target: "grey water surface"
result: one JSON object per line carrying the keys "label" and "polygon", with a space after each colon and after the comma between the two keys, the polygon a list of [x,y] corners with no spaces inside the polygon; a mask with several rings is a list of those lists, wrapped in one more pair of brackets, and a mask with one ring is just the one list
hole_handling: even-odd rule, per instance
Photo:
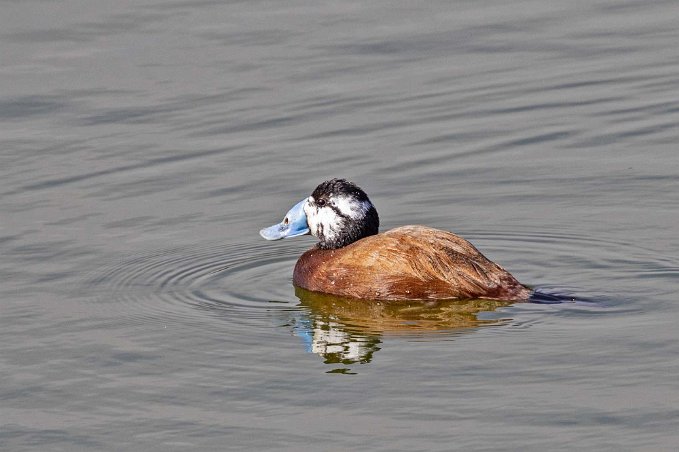
{"label": "grey water surface", "polygon": [[[678,450],[679,444],[679,9],[674,1],[492,1],[416,2],[247,1],[25,1],[0,2],[0,449],[9,451],[328,450]],[[294,290],[290,279],[296,258],[314,242],[308,237],[265,243],[256,231],[280,220],[288,208],[330,177],[347,177],[367,190],[381,215],[383,230],[405,224],[423,224],[457,232],[541,294],[557,295],[562,302],[505,304],[485,302],[383,305],[328,299]]]}

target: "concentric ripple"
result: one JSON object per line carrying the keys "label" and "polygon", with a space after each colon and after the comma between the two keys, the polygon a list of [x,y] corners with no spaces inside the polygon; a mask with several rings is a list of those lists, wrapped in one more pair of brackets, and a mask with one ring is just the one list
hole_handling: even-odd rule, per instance
{"label": "concentric ripple", "polygon": [[184,322],[204,322],[205,315],[223,317],[240,323],[263,317],[269,310],[289,308],[297,303],[291,284],[291,270],[299,251],[295,247],[265,244],[240,244],[203,247],[186,247],[161,250],[136,256],[120,261],[88,281],[89,287],[97,290],[102,305],[138,320],[170,322],[174,320]]}

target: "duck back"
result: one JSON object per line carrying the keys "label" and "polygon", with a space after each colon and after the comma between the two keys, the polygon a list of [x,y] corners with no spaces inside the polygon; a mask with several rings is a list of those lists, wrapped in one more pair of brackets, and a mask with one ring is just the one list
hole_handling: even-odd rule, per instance
{"label": "duck back", "polygon": [[473,299],[520,300],[529,298],[530,290],[519,283],[510,273],[488,259],[466,240],[452,233],[423,226],[404,226],[376,235],[366,237],[342,248],[327,250],[314,248],[304,253],[297,262],[293,276],[294,285],[308,290],[355,298],[376,300],[439,299]]}

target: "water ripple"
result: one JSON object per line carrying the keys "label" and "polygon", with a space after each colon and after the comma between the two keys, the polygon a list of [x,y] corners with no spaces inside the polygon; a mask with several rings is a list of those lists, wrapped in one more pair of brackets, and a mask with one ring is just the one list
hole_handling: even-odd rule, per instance
{"label": "water ripple", "polygon": [[[147,322],[175,322],[205,324],[213,317],[232,325],[242,325],[276,317],[289,324],[291,319],[271,312],[310,310],[335,319],[349,311],[366,313],[366,318],[373,315],[391,315],[385,309],[366,310],[359,306],[349,306],[346,302],[306,299],[294,290],[291,283],[292,267],[306,243],[281,242],[273,244],[256,242],[213,246],[172,248],[143,254],[116,262],[86,281],[86,286],[96,291],[101,309],[112,310],[130,319]],[[659,257],[652,250],[616,241],[586,237],[561,231],[544,232],[477,230],[468,236],[478,247],[491,256],[507,253],[498,260],[527,283],[534,286],[537,292],[533,302],[547,304],[558,303],[575,304],[579,310],[604,309],[611,313],[629,312],[630,306],[624,302],[633,292],[634,278],[649,278],[676,277],[678,266],[672,259]],[[584,288],[577,285],[577,268],[602,269],[606,276],[600,288]],[[546,268],[563,268],[563,282],[539,280],[554,273],[545,272]],[[372,329],[379,321],[349,318],[347,324],[370,324]],[[332,314],[323,303],[336,305],[343,312]],[[411,322],[393,319],[382,319],[382,325]],[[541,320],[515,321],[515,326]],[[506,317],[501,308],[496,315],[500,318]],[[538,309],[540,316],[548,315],[547,311]],[[439,330],[446,326],[439,323],[435,326]],[[423,329],[415,320],[414,328]],[[526,309],[514,312],[526,315]],[[572,305],[561,309],[575,309]],[[494,305],[490,310],[503,307]]]}

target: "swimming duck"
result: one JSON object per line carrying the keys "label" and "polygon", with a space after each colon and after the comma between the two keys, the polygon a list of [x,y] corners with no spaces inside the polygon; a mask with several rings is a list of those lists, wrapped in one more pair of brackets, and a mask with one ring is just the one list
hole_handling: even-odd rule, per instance
{"label": "swimming duck", "polygon": [[262,229],[259,234],[268,241],[311,234],[320,240],[318,244],[301,255],[294,268],[292,284],[307,290],[345,297],[374,300],[492,299],[497,300],[526,300],[531,292],[503,268],[489,260],[466,240],[452,233],[424,226],[415,225],[401,226],[378,235],[379,219],[377,211],[364,191],[353,183],[343,179],[333,179],[320,183],[309,197],[302,200],[290,209],[281,223]]}

